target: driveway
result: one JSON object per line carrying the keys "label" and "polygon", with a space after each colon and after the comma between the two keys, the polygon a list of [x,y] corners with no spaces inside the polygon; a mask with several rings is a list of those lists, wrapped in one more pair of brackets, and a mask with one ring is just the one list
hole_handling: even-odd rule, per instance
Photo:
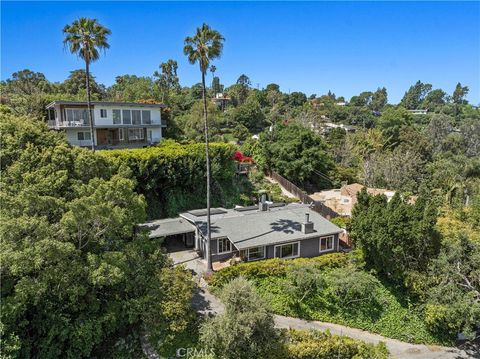
{"label": "driveway", "polygon": [[175,266],[180,265],[184,265],[188,270],[192,271],[192,274],[196,277],[202,276],[206,271],[206,261],[201,258],[194,249],[183,249],[179,250],[170,252],[167,251],[169,256],[172,260]]}

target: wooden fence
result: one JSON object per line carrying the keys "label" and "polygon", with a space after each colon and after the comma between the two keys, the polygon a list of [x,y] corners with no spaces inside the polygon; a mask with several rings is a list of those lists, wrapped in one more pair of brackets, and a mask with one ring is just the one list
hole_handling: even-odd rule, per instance
{"label": "wooden fence", "polygon": [[[269,176],[280,184],[284,188],[296,197],[303,203],[311,205],[312,209],[324,217],[330,220],[330,219],[341,216],[337,212],[326,206],[320,201],[316,201],[308,195],[300,188],[285,178],[271,169],[268,173]],[[340,240],[345,247],[350,248],[351,246],[351,242],[346,233]]]}
{"label": "wooden fence", "polygon": [[315,200],[308,195],[301,189],[297,186],[282,176],[275,172],[272,169],[269,173],[270,177],[276,181],[289,192],[299,199],[302,203],[311,204],[313,209],[320,214],[326,218],[331,219],[340,216],[337,212],[326,206],[320,201]]}

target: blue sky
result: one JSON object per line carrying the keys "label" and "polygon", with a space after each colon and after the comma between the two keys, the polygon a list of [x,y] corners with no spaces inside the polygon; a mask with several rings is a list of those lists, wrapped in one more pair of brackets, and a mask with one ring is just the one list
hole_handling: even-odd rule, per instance
{"label": "blue sky", "polygon": [[63,81],[71,70],[83,67],[82,62],[63,48],[61,31],[64,25],[81,16],[94,17],[113,31],[110,40],[111,47],[103,58],[92,65],[92,71],[99,82],[109,85],[115,82],[115,76],[123,74],[150,76],[162,61],[172,58],[178,61],[180,82],[184,85],[190,85],[200,80],[198,68],[188,64],[182,51],[185,36],[192,34],[195,28],[205,22],[222,33],[226,39],[223,56],[215,64],[222,83],[230,85],[243,73],[249,76],[253,85],[263,87],[272,82],[278,83],[283,91],[301,91],[307,94],[322,94],[330,90],[347,98],[366,90],[373,90],[384,85],[388,89],[390,102],[398,102],[406,89],[419,79],[451,92],[458,81],[470,87],[469,101],[480,104],[480,2],[284,2],[199,2],[195,3],[185,2],[1,2],[1,78],[6,79],[16,70],[27,68],[42,72],[52,81]]}

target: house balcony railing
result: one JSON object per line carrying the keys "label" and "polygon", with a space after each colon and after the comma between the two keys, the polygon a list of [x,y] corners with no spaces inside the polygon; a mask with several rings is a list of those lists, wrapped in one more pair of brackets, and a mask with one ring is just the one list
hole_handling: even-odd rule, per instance
{"label": "house balcony railing", "polygon": [[89,122],[88,120],[68,121],[60,121],[50,120],[48,121],[48,125],[49,127],[58,128],[62,128],[81,127],[85,127],[89,126]]}

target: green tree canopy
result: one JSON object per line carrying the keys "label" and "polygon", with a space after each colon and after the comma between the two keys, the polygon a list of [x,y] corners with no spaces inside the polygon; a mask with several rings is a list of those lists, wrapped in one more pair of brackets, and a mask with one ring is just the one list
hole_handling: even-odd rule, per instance
{"label": "green tree canopy", "polygon": [[452,101],[456,104],[462,104],[467,102],[465,101],[464,98],[468,93],[469,91],[469,87],[467,86],[462,86],[460,82],[456,84],[456,86],[454,91],[452,95]]}
{"label": "green tree canopy", "polygon": [[407,109],[419,109],[425,98],[432,88],[432,84],[424,84],[419,80],[406,91],[402,99],[400,104]]}
{"label": "green tree canopy", "polygon": [[261,134],[258,151],[255,155],[255,158],[260,167],[264,169],[272,169],[293,182],[300,184],[310,183],[322,187],[329,186],[330,183],[325,178],[333,167],[333,162],[327,150],[327,146],[322,138],[303,126],[294,124],[275,126],[272,131],[266,131]]}
{"label": "green tree canopy", "polygon": [[[139,332],[143,325],[156,337],[162,338],[161,348],[167,347],[186,331],[191,319],[190,306],[192,291],[190,276],[172,268],[168,259],[161,251],[158,243],[135,231],[135,225],[145,220],[145,199],[135,191],[136,183],[125,166],[115,167],[111,161],[97,153],[68,146],[64,137],[47,129],[45,125],[32,119],[3,113],[0,118],[2,150],[2,161],[0,226],[2,274],[1,313],[2,354],[8,357],[74,358],[89,357],[117,357],[116,350],[122,346],[128,353],[125,357],[138,357],[139,342],[125,346],[125,339]],[[170,287],[173,283],[176,290],[174,295]],[[148,321],[154,315],[156,322]]]}
{"label": "green tree canopy", "polygon": [[176,91],[180,88],[179,79],[177,73],[178,66],[177,61],[170,59],[168,61],[160,64],[160,68],[161,72],[155,71],[153,77],[157,79],[156,82],[161,94],[161,98],[162,102],[168,102],[168,98],[170,91]]}
{"label": "green tree canopy", "polygon": [[378,272],[396,281],[403,282],[412,273],[425,271],[433,258],[438,254],[440,243],[440,237],[435,228],[437,217],[437,209],[435,204],[421,196],[417,199],[415,204],[411,205],[397,193],[388,203],[386,196],[370,196],[364,188],[357,196],[358,201],[353,210],[350,235],[355,244],[364,252],[367,264]]}
{"label": "green tree canopy", "polygon": [[265,128],[265,116],[262,111],[260,104],[257,99],[253,96],[249,96],[244,104],[239,106],[234,109],[229,113],[229,117],[236,123],[240,124],[246,127],[252,133],[257,133]]}
{"label": "green tree canopy", "polygon": [[[70,75],[64,82],[60,84],[60,89],[65,93],[72,95],[77,95],[86,96],[86,84],[85,80],[86,74],[85,70],[81,69],[70,71]],[[104,98],[106,94],[106,91],[103,85],[99,85],[95,80],[94,76],[90,72],[90,88],[92,96],[96,99],[100,100]]]}
{"label": "green tree canopy", "polygon": [[225,312],[205,322],[200,329],[200,341],[207,348],[212,350],[216,358],[228,359],[275,358],[281,347],[279,335],[274,326],[273,316],[269,311],[265,302],[257,295],[249,282],[240,277],[233,280],[224,287],[220,294],[222,301],[225,306]]}
{"label": "green tree canopy", "polygon": [[133,75],[124,75],[115,77],[115,83],[108,89],[109,97],[115,101],[136,102],[143,100],[154,99],[158,98],[154,88],[154,81],[149,77],[140,77]]}

